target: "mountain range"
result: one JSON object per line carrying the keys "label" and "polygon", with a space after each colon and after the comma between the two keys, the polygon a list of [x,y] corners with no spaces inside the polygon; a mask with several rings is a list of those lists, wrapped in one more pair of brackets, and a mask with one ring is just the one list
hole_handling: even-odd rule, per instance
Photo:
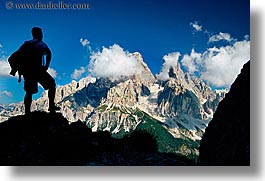
{"label": "mountain range", "polygon": [[[183,72],[179,64],[169,68],[168,73],[169,78],[165,80],[161,80],[154,76],[143,59],[141,54],[137,52],[130,55],[134,56],[142,67],[142,71],[131,76],[122,76],[118,78],[103,78],[87,77],[82,79],[57,88],[55,101],[61,108],[62,115],[71,123],[76,122],[79,120],[86,124],[93,132],[102,131],[109,131],[113,137],[120,138],[125,136],[135,130],[146,130],[155,137],[157,137],[158,145],[158,151],[163,152],[177,153],[192,158],[198,158],[198,153],[199,143],[209,122],[210,122],[219,103],[224,97],[227,92],[226,90],[213,91],[209,85],[200,79]],[[14,116],[20,115],[24,113],[24,107],[23,103],[18,103],[5,106],[0,106],[0,122]],[[48,112],[48,102],[46,90],[39,99],[32,102],[32,111],[42,110]]]}

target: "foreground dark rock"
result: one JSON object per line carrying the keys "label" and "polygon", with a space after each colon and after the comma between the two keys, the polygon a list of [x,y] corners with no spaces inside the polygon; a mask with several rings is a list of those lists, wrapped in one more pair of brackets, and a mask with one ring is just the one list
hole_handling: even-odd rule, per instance
{"label": "foreground dark rock", "polygon": [[209,124],[201,141],[200,146],[200,151],[199,160],[201,165],[250,165],[250,61],[246,63],[241,71],[241,73],[231,87],[230,91],[220,103],[216,111],[212,120]]}
{"label": "foreground dark rock", "polygon": [[11,118],[7,121],[0,124],[0,136],[1,140],[0,159],[0,165],[82,165],[80,166],[95,165],[194,165],[194,162],[184,157],[172,154],[158,153],[157,150],[156,138],[144,131],[134,133],[121,139],[112,138],[109,132],[98,132],[94,133],[80,121],[69,125],[68,121],[60,114],[50,114],[43,112],[34,112],[27,116],[18,116]]}

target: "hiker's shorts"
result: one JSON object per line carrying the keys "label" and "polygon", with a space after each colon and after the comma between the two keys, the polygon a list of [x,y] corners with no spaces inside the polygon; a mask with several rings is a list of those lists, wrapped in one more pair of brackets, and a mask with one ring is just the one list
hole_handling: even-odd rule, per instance
{"label": "hiker's shorts", "polygon": [[42,71],[38,73],[34,75],[35,74],[29,75],[24,75],[24,90],[28,93],[34,94],[38,92],[38,83],[40,83],[42,87],[46,90],[50,89],[55,88],[56,85],[55,82],[54,78],[47,72],[46,71]]}

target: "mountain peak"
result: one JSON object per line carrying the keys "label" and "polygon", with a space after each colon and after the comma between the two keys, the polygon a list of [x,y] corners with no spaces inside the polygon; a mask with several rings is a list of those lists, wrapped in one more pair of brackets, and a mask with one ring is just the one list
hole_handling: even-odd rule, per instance
{"label": "mountain peak", "polygon": [[143,59],[142,55],[138,52],[136,52],[132,54],[137,60],[141,65],[143,69],[140,74],[137,75],[133,75],[145,81],[152,82],[152,83],[156,81],[155,77],[154,76],[148,66]]}

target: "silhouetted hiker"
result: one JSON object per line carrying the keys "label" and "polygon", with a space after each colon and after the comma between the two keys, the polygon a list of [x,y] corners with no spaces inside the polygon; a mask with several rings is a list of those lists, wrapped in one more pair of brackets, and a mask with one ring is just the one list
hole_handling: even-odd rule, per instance
{"label": "silhouetted hiker", "polygon": [[[51,52],[47,45],[42,41],[43,37],[42,29],[38,27],[32,27],[32,33],[33,39],[25,42],[20,48],[21,51],[26,50],[25,46],[30,47],[30,51],[25,56],[27,57],[24,62],[23,69],[24,85],[24,89],[26,93],[24,99],[25,110],[25,114],[31,113],[30,111],[32,100],[32,95],[38,92],[38,83],[40,83],[45,90],[48,90],[49,105],[49,109],[47,109],[51,112],[55,112],[56,110],[60,110],[60,108],[56,106],[54,102],[56,90],[56,86],[55,81],[51,75],[47,71],[49,67],[51,60]],[[46,54],[46,64],[44,62]]]}

